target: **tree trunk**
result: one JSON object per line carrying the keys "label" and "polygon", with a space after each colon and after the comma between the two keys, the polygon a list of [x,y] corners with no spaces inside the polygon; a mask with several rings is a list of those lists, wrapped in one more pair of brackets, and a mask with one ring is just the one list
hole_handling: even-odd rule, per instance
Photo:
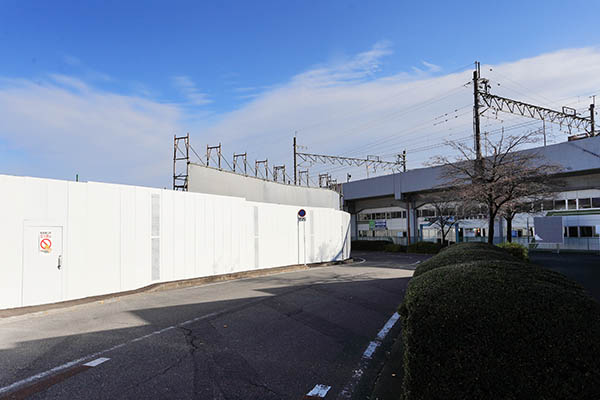
{"label": "tree trunk", "polygon": [[512,223],[513,217],[505,217],[505,218],[507,222],[507,227],[506,238],[507,242],[511,243],[512,241]]}
{"label": "tree trunk", "polygon": [[489,244],[493,244],[494,237],[495,219],[495,214],[493,215],[490,213],[488,217],[488,239],[487,241]]}
{"label": "tree trunk", "polygon": [[440,228],[441,237],[442,235],[441,242],[443,248],[445,246],[445,242],[446,234],[444,229],[444,225],[440,224],[441,230]]}

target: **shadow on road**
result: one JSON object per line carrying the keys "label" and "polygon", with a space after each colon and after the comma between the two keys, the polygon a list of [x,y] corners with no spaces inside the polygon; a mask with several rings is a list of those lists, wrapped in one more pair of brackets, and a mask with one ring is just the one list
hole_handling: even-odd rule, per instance
{"label": "shadow on road", "polygon": [[[68,326],[54,327],[45,332],[38,332],[39,339],[29,340],[12,337],[11,347],[0,342],[0,387],[74,360],[126,342],[122,347],[101,355],[113,359],[91,373],[82,373],[50,388],[44,395],[49,397],[126,398],[172,397],[183,398],[268,399],[298,399],[318,383],[332,385],[331,395],[342,388],[365,348],[402,300],[409,278],[374,279],[366,276],[338,277],[314,283],[296,282],[282,275],[269,277],[272,287],[251,289],[253,295],[218,301],[199,301],[173,306],[140,308],[121,312],[135,317],[138,325],[115,329],[102,329],[102,315],[89,314],[87,318],[73,319],[71,323],[92,324],[88,333],[58,335],[61,330],[68,331]],[[69,311],[35,318],[68,320]],[[249,279],[237,283],[249,286],[260,279]],[[184,325],[175,325],[203,316],[207,316]],[[193,297],[195,291],[183,288]],[[172,327],[157,335],[151,333]],[[145,335],[152,335],[138,341],[132,341]],[[103,391],[93,390],[100,383]],[[223,283],[222,291],[231,287]]]}

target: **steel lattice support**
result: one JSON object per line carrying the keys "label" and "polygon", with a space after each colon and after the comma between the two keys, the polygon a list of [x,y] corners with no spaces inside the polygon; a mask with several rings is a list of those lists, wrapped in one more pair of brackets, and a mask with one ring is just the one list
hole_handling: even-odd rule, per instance
{"label": "steel lattice support", "polygon": [[379,159],[363,159],[347,157],[325,155],[319,154],[304,153],[296,152],[296,155],[300,160],[314,163],[318,163],[338,165],[357,166],[357,167],[364,166],[377,169],[376,168],[396,170],[400,171],[405,166],[405,159],[403,158],[396,161],[383,161]]}
{"label": "steel lattice support", "polygon": [[189,152],[190,148],[189,133],[186,136],[178,137],[174,134],[174,145],[173,168],[173,190],[177,190],[188,191],[188,168],[190,161]]}
{"label": "steel lattice support", "polygon": [[558,111],[514,100],[484,92],[479,91],[479,96],[481,105],[498,111],[506,112],[531,118],[554,123],[567,127],[570,134],[572,129],[576,129],[580,131],[585,131],[588,136],[594,135],[594,132],[591,119],[587,117],[582,117],[563,111]]}

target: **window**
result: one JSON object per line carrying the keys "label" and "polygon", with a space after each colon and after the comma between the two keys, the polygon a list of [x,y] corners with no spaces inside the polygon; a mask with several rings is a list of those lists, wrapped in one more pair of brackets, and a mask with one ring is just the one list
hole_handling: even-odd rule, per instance
{"label": "window", "polygon": [[592,208],[600,208],[600,197],[596,197],[591,199],[592,203]]}
{"label": "window", "polygon": [[435,211],[433,210],[425,209],[421,209],[419,210],[418,211],[418,216],[421,217],[431,217],[435,216]]}
{"label": "window", "polygon": [[554,201],[552,200],[544,200],[543,203],[543,209],[546,211],[553,210],[554,208]]}
{"label": "window", "polygon": [[594,235],[593,228],[595,227],[589,226],[581,226],[580,228],[579,226],[580,232],[580,236],[583,237],[593,237]]}
{"label": "window", "polygon": [[569,210],[573,210],[577,208],[576,201],[576,199],[569,199],[567,200],[568,208]]}
{"label": "window", "polygon": [[403,213],[405,213],[406,212],[398,211],[394,211],[396,212],[391,212],[391,217],[392,219],[405,218],[405,215],[403,218]]}
{"label": "window", "polygon": [[554,209],[557,210],[563,210],[566,208],[565,205],[565,200],[555,200],[554,203]]}
{"label": "window", "polygon": [[569,238],[570,237],[578,237],[578,227],[576,227],[570,226],[572,227],[568,227]]}
{"label": "window", "polygon": [[580,209],[591,208],[591,199],[589,198],[578,199]]}

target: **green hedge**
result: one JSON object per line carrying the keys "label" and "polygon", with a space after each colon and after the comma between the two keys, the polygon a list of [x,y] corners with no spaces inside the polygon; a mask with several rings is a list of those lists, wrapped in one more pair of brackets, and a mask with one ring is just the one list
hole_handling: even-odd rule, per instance
{"label": "green hedge", "polygon": [[497,246],[509,252],[514,257],[524,261],[529,261],[528,252],[527,247],[517,243],[503,242],[505,243],[498,244]]}
{"label": "green hedge", "polygon": [[[403,388],[405,400],[428,399],[597,399],[600,392],[600,307],[580,286],[560,274],[518,261],[500,249],[471,244],[452,246],[430,260],[448,263],[447,255],[461,260],[461,264],[448,265],[430,269],[411,280],[403,303],[400,308],[403,324],[404,358],[404,377]],[[488,254],[488,259],[469,261],[468,257],[479,256]],[[501,254],[508,255],[502,261]]]}
{"label": "green hedge", "polygon": [[407,246],[407,253],[415,253],[434,254],[438,253],[442,248],[441,244],[432,242],[417,242],[411,244]]}
{"label": "green hedge", "polygon": [[514,258],[506,251],[488,243],[478,242],[462,243],[455,244],[443,249],[440,253],[429,259],[419,264],[415,271],[413,276],[415,277],[433,269],[446,266],[465,262],[481,260],[495,260],[518,261],[518,259]]}
{"label": "green hedge", "polygon": [[384,251],[389,252],[406,252],[407,247],[403,245],[397,244],[389,244],[384,247]]}
{"label": "green hedge", "polygon": [[351,250],[378,251],[384,251],[386,246],[392,244],[392,241],[382,240],[372,240],[374,241],[366,240],[356,240],[351,242]]}

